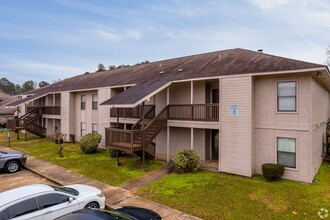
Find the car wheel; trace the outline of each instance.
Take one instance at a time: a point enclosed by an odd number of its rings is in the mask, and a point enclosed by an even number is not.
[[[99,204],[96,202],[91,202],[87,204],[84,208],[99,208]]]
[[[14,173],[18,171],[20,168],[20,163],[16,161],[11,161],[7,163],[5,168],[6,172],[10,173]]]

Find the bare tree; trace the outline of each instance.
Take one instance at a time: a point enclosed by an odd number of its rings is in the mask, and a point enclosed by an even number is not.
[[[330,69],[330,45],[329,45],[326,52],[327,58],[326,63],[327,61],[327,65],[329,66]]]

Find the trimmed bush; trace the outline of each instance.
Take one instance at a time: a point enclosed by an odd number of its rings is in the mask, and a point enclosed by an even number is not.
[[[88,154],[96,152],[99,143],[100,143],[102,136],[100,134],[96,133],[90,133],[81,138],[80,143],[80,147],[82,151],[86,154]]]
[[[108,155],[109,154],[111,158],[116,158],[119,153],[119,156],[122,156],[123,154],[123,152],[119,150],[115,149],[109,149],[108,151]]]
[[[284,166],[283,166],[279,164],[267,163],[262,165],[262,172],[264,176],[267,181],[273,181],[279,179],[284,173]]]
[[[199,166],[199,162],[200,158],[197,152],[193,150],[188,150],[184,149],[177,152],[174,156],[173,161],[177,172],[183,173],[197,171]]]

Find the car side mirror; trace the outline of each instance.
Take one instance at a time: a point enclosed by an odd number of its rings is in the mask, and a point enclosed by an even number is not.
[[[69,203],[72,203],[74,199],[73,197],[69,197]]]

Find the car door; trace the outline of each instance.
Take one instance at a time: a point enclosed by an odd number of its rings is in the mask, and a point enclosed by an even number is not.
[[[5,159],[2,153],[0,153],[0,169],[3,169],[3,167],[4,169]]]
[[[9,207],[3,211],[1,213],[5,215],[6,212],[9,219],[22,220],[28,220],[26,219],[33,220],[42,220],[44,219],[42,211],[38,209],[37,203],[35,198],[31,198],[23,201],[21,201]]]
[[[79,205],[77,201],[72,196],[70,200],[70,196],[58,193],[49,193],[42,195],[38,196],[38,200],[42,211],[44,215],[44,220],[51,220],[58,217],[63,215],[74,211],[79,209]]]

